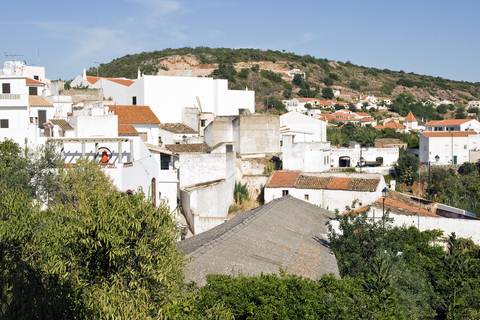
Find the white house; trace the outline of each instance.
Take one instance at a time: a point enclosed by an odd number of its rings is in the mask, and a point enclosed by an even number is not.
[[[255,112],[255,106],[254,91],[248,90],[228,90],[228,80],[203,77],[164,76],[156,75],[141,75],[134,80],[119,78],[98,78],[85,75],[72,84],[85,83],[83,78],[95,80],[95,84],[88,87],[95,87],[98,81],[98,87],[102,87],[104,98],[111,99],[114,103],[126,105],[148,105],[159,119],[165,123],[177,123],[182,122],[183,109],[195,107],[201,112],[210,112],[219,116],[238,115],[240,110],[246,109],[253,113]]]
[[[474,101],[469,101],[467,106],[469,107],[467,108],[480,108],[480,100],[472,100]]]
[[[194,143],[203,142],[203,139],[199,137],[199,133],[192,128],[182,123],[161,123],[159,131],[159,145],[166,144]]]
[[[286,134],[282,136],[282,145],[281,149],[282,153],[282,161],[283,169],[290,170],[296,170],[306,172],[323,172],[330,169],[330,159],[331,149],[330,142],[322,142],[316,141],[304,142],[306,141],[298,142],[294,142],[296,135],[288,135]]]
[[[327,173],[320,174],[302,173],[298,171],[275,171],[268,180],[264,191],[265,203],[284,196],[289,195],[316,205],[328,210],[333,211],[337,210],[341,212],[354,205],[365,206],[373,203],[382,196],[382,191],[386,186],[382,175],[363,174]]]
[[[426,123],[427,130],[430,131],[471,131],[480,132],[480,122],[475,119],[449,119],[445,120],[440,120],[430,121]]]
[[[480,150],[480,134],[473,131],[425,131],[420,133],[419,146],[419,160],[423,163],[428,163],[436,165],[461,164],[465,162],[473,162],[477,159],[473,157],[473,152]]]
[[[233,192],[235,181],[235,155],[232,144],[220,144],[214,148],[210,148],[204,143],[199,143],[195,144],[178,144],[166,145],[167,149],[172,152],[178,171],[181,207],[191,234],[197,234],[208,230],[224,222],[227,218],[229,208],[233,201]]]
[[[387,169],[392,168],[398,160],[399,156],[399,148],[397,147],[380,148],[370,147],[363,147],[359,144],[355,144],[349,148],[343,147],[332,147],[330,157],[330,165],[334,168],[351,167],[362,166],[360,167],[376,166]]]
[[[148,106],[132,105],[110,105],[108,110],[118,116],[118,120],[119,136],[128,136],[137,135],[146,143],[157,145],[159,142],[159,129],[160,122],[159,120]]]
[[[316,119],[294,111],[291,111],[287,113],[280,116],[280,135],[294,135],[294,142],[327,142],[327,123],[323,121]]]
[[[404,123],[406,133],[407,132],[414,131],[425,130],[425,127],[419,125],[417,120],[411,111],[410,111],[405,118]]]

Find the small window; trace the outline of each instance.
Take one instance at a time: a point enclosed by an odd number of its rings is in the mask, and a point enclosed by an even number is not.
[[[283,140],[280,140],[280,147],[284,146],[283,145]]]
[[[309,194],[305,194],[304,196],[304,200],[307,201],[309,201]]]
[[[10,94],[11,92],[11,90],[10,83],[3,83],[2,86],[2,93],[5,94]]]
[[[137,105],[137,97],[136,96],[132,96],[132,105]]]
[[[282,196],[286,196],[290,193],[289,192],[288,190],[282,190]]]
[[[205,119],[201,119],[200,121],[201,125],[201,127],[205,127],[206,124],[206,120]]]
[[[38,95],[38,88],[36,87],[29,87],[29,95],[33,95],[34,96]]]
[[[34,77],[34,80],[39,80],[39,76],[38,75],[34,75],[33,79]]]
[[[9,128],[9,120],[7,119],[0,119],[0,128]]]
[[[227,153],[232,152],[233,152],[233,145],[231,144],[227,144],[226,147],[226,151]]]
[[[466,150],[467,149],[467,145],[464,145],[464,149]]]

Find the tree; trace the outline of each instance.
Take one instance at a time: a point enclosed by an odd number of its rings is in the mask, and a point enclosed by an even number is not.
[[[467,117],[466,111],[464,106],[458,106],[456,109],[455,114],[455,118],[458,119],[463,119]]]
[[[265,105],[267,109],[273,109],[275,112],[280,113],[284,113],[287,111],[285,106],[282,101],[281,102],[278,98],[271,96],[270,97],[266,97],[264,100],[264,105]]]
[[[327,87],[322,89],[322,97],[326,99],[333,99],[334,97],[334,93],[332,89],[333,88]]]
[[[448,105],[444,104],[440,104],[437,108],[437,112],[441,114],[445,114],[447,113],[449,108]]]
[[[182,279],[182,259],[176,248],[177,230],[167,208],[155,208],[140,194],[129,195],[116,191],[110,181],[94,163],[80,163],[75,167],[61,172],[58,176],[59,186],[46,210],[42,210],[33,203],[28,193],[6,190],[5,196],[0,196],[0,243],[4,244],[0,256],[8,258],[1,263],[2,278],[8,280],[0,282],[0,291],[2,295],[2,312],[13,314],[18,318],[84,318],[122,318],[149,319],[157,316],[175,293]],[[38,301],[41,306],[26,308],[17,300]],[[37,295],[39,290],[26,290],[32,287],[42,288],[44,294],[53,294],[50,299],[42,299]],[[16,267],[23,267],[24,273],[20,279]]]
[[[297,86],[302,86],[303,82],[304,84],[304,79],[302,75],[300,74],[295,74],[292,80],[292,83]]]
[[[330,86],[334,84],[334,80],[330,78],[325,78],[323,82],[324,82],[325,85]]]
[[[404,183],[408,186],[410,186],[417,180],[418,176],[417,172],[419,167],[419,163],[418,158],[414,155],[406,151],[402,150],[401,149],[399,158],[397,163],[395,166],[395,177],[400,181],[398,182]]]

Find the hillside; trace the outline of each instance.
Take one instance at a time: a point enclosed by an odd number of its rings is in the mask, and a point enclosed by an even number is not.
[[[403,92],[411,93],[416,99],[422,101],[435,98],[442,100],[446,99],[460,104],[480,98],[480,83],[475,83],[449,80],[443,78],[355,65],[350,63],[317,58],[309,55],[300,56],[292,53],[268,50],[215,48],[199,47],[195,48],[164,49],[165,50],[128,55],[115,59],[108,63],[101,64],[98,71],[101,76],[136,78],[138,67],[145,74],[209,76],[229,79],[231,89],[242,89],[247,87],[256,91],[257,106],[261,107],[266,97],[274,97],[280,99],[299,96],[310,97],[321,96],[322,88],[329,87],[340,90],[342,100],[350,102],[362,95],[371,94],[384,97],[394,97]],[[305,74],[305,81],[298,81],[294,84],[288,72],[295,69]],[[96,67],[88,71],[92,76],[97,73]]]

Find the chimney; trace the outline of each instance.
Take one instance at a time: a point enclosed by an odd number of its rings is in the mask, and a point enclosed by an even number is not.
[[[86,70],[87,69],[83,68],[83,72],[82,76],[83,80],[86,80],[87,78],[86,74]]]
[[[140,79],[142,76],[142,74],[139,67],[137,70],[137,79]]]

